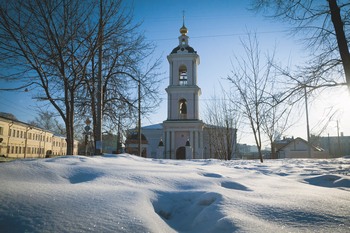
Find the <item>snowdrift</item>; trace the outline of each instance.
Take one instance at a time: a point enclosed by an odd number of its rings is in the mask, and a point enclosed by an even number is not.
[[[69,156],[45,159],[21,160],[0,164],[0,232],[201,232],[350,232],[350,158],[344,158],[324,160],[293,159],[287,160],[267,160],[262,164],[257,161],[242,161],[196,160],[190,161],[145,159],[125,154],[90,157]]]

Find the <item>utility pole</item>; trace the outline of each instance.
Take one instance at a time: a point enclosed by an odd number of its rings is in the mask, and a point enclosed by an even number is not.
[[[307,96],[306,85],[304,85],[304,91],[305,101],[306,115],[307,131],[307,140],[309,145],[308,146],[308,156],[311,157],[311,153],[310,134],[309,124],[308,107],[308,101]]]
[[[338,157],[341,156],[341,146],[340,141],[339,126],[339,122],[337,119],[337,133],[338,147],[338,154],[337,152]]]
[[[141,147],[141,139],[142,141],[141,132],[141,88],[140,79],[139,77],[138,84],[138,150],[140,158],[142,156]]]
[[[122,153],[121,147],[122,149],[121,142],[121,131],[120,133],[121,129],[121,117],[119,114],[118,118],[117,133],[117,154]]]
[[[95,155],[101,155],[102,153],[102,115],[103,117],[102,110],[103,93],[102,86],[102,54],[103,32],[103,20],[102,15],[103,13],[102,0],[100,0],[100,14],[99,23],[98,44],[98,73],[97,94],[97,120],[96,124],[95,141]]]

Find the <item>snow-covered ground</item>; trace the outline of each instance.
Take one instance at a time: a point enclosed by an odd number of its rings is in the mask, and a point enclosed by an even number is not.
[[[71,156],[44,159],[20,160],[0,164],[0,232],[158,232],[306,232],[350,232],[350,157],[337,159],[321,160],[300,159],[278,160],[267,160],[262,164],[258,161],[234,161],[202,160],[190,161],[146,159],[124,154],[93,157]]]

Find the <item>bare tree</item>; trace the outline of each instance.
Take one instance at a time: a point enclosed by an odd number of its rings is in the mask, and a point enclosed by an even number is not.
[[[350,54],[349,50],[350,36],[349,32],[350,22],[350,3],[346,0],[304,0],[296,1],[288,0],[284,1],[276,0],[253,0],[253,9],[259,11],[263,10],[268,16],[275,18],[282,19],[290,23],[295,27],[292,33],[296,35],[300,34],[304,37],[306,46],[309,50],[313,59],[307,64],[301,72],[304,80],[302,84],[312,87],[335,86],[344,84],[344,76],[349,89],[350,87]],[[297,80],[294,74],[292,79]]]
[[[82,117],[92,116],[94,138],[97,139],[97,124],[98,100],[97,95],[102,91],[102,108],[104,125],[106,127],[103,131],[111,132],[110,126],[113,124],[115,129],[137,118],[139,97],[136,93],[140,83],[142,92],[141,96],[142,100],[142,114],[146,114],[153,110],[160,102],[157,97],[159,78],[158,74],[159,60],[152,61],[151,57],[153,53],[154,46],[150,43],[146,43],[143,35],[138,32],[139,24],[133,24],[133,16],[131,11],[124,11],[120,1],[103,1],[101,16],[102,14],[101,22],[103,26],[103,30],[98,30],[87,39],[92,55],[86,70],[84,78],[84,85],[81,86],[79,93],[79,99],[77,105]],[[101,72],[101,82],[102,90],[99,89],[97,84],[100,78],[98,73]],[[101,65],[101,71],[99,71],[100,59],[103,61]],[[97,48],[102,48],[101,54]],[[99,43],[103,44],[99,47]]]
[[[157,83],[156,69],[158,62],[156,61],[149,67],[145,61],[150,58],[152,51],[152,46],[144,42],[144,37],[137,33],[137,25],[132,25],[132,13],[122,8],[121,0],[116,1],[108,0],[93,1],[89,4],[76,0],[45,0],[41,1],[35,0],[23,1],[16,1],[0,2],[0,68],[3,74],[0,78],[8,80],[21,82],[16,89],[30,87],[39,93],[34,97],[39,100],[48,101],[58,112],[65,124],[67,141],[67,154],[73,154],[74,138],[74,122],[88,115],[93,117],[94,132],[96,132],[97,110],[97,94],[101,95],[103,103],[102,109],[104,117],[112,121],[134,108],[135,97],[134,84],[130,85],[130,76],[143,84],[143,90],[149,91],[144,101],[149,100],[147,107],[154,107],[159,103],[156,98],[157,85],[150,85]],[[101,89],[97,84],[101,79]]]
[[[61,135],[65,135],[65,128],[57,119],[57,114],[53,112],[48,111],[40,110],[34,120],[28,122],[28,124],[39,127],[43,129],[48,130],[56,134]]]
[[[16,120],[17,121],[18,120],[16,116],[11,113],[1,112],[0,111],[0,116],[3,117],[8,118],[12,120]]]
[[[264,133],[269,140],[271,148],[271,158],[273,159],[277,158],[276,155],[275,140],[281,137],[293,124],[290,119],[291,113],[293,109],[294,104],[290,101],[282,101],[283,95],[281,94],[267,93],[266,104],[266,108],[262,108],[264,109],[261,115],[261,127]],[[271,91],[277,91],[274,87],[274,79],[272,79],[272,86]]]
[[[214,94],[210,102],[207,102],[204,115],[206,124],[206,128],[208,133],[209,139],[209,146],[210,155],[217,159],[221,159],[230,160],[234,157],[236,152],[237,132],[238,125],[239,119],[239,111],[237,111],[236,106],[230,101],[233,97],[228,95],[233,93],[227,93],[222,87],[221,89],[223,94],[220,96]]]
[[[80,35],[87,18],[91,15],[95,4],[82,4],[81,1],[73,0],[62,1],[58,0],[45,0],[41,1],[31,0],[29,1],[2,1],[0,7],[0,57],[2,74],[7,74],[0,77],[12,81],[18,81],[22,82],[22,87],[29,87],[36,88],[37,94],[36,99],[47,101],[55,108],[65,123],[67,147],[67,154],[73,154],[74,140],[74,130],[75,98],[76,92],[83,80],[84,72],[84,67],[89,56],[82,51],[82,45],[84,41]],[[83,53],[85,60],[79,60]]]
[[[278,93],[278,88],[274,84],[276,77],[275,69],[273,65],[274,54],[268,56],[264,59],[261,55],[259,44],[256,35],[248,34],[248,38],[247,41],[241,41],[244,51],[244,56],[240,57],[235,56],[232,73],[228,76],[228,80],[233,84],[233,89],[234,93],[237,93],[233,101],[242,115],[242,117],[246,119],[249,126],[251,128],[258,151],[260,161],[263,162],[262,147],[264,133],[268,136],[271,145],[277,133],[282,133],[281,131],[285,129],[288,119],[285,114],[289,112],[284,106],[280,110],[276,108],[281,105],[281,100]],[[276,122],[280,122],[282,125],[278,126]]]

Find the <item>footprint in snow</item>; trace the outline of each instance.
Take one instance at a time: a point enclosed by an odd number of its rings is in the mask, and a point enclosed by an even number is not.
[[[231,181],[223,181],[222,183],[221,181],[221,186],[228,189],[233,189],[243,191],[252,191],[252,190],[245,186],[239,183]]]
[[[223,176],[221,174],[213,173],[202,173],[200,174],[206,177],[217,178],[222,178]]]

